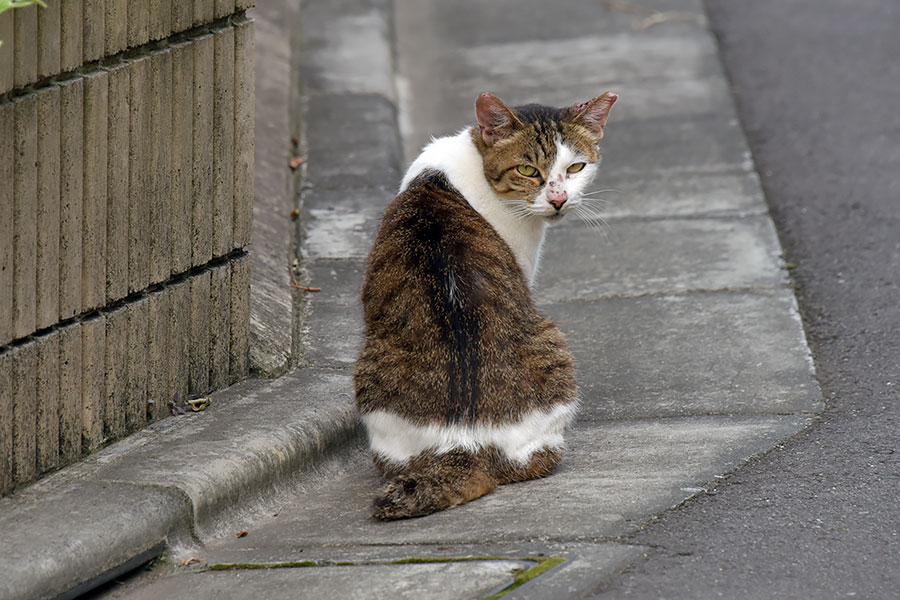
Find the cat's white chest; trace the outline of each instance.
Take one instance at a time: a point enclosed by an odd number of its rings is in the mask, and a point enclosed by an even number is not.
[[[484,176],[482,158],[472,140],[468,130],[462,130],[458,135],[436,139],[427,146],[409,168],[400,187],[401,192],[420,173],[431,168],[443,172],[474,209],[479,212],[500,235],[511,249],[531,286],[538,270],[546,224],[543,219],[525,219],[515,216],[501,198],[497,196]]]

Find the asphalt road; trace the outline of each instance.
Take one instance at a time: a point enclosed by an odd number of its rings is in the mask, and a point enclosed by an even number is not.
[[[654,553],[598,590],[598,597],[673,598],[900,598],[900,290],[900,4],[894,0],[706,0],[707,12],[720,44],[723,59],[793,278],[827,408],[817,425],[737,472],[711,493],[662,516],[627,541],[653,546]]]

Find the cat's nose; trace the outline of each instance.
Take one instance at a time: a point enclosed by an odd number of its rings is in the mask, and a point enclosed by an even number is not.
[[[567,201],[567,195],[566,191],[562,190],[549,189],[547,195],[547,200],[558,212]]]

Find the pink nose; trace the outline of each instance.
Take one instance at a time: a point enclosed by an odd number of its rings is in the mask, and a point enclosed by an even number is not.
[[[555,189],[552,187],[547,190],[547,199],[550,204],[556,208],[556,210],[560,210],[567,200],[567,194],[565,190],[561,190]]]

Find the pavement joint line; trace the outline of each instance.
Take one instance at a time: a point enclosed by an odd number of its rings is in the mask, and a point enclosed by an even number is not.
[[[731,286],[719,288],[695,288],[675,290],[658,290],[619,294],[604,294],[593,296],[556,300],[551,302],[537,302],[538,307],[565,305],[575,303],[584,303],[596,301],[640,298],[649,297],[661,297],[695,295],[723,295],[737,293],[747,293],[786,290],[793,290],[792,282],[765,285],[745,286]]]
[[[600,217],[608,223],[644,223],[711,220],[728,221],[751,220],[755,218],[771,216],[765,208],[747,210],[698,212],[694,213],[650,214],[646,215],[601,213]],[[572,225],[564,224],[561,229],[574,226]],[[598,219],[590,219],[593,221]]]

